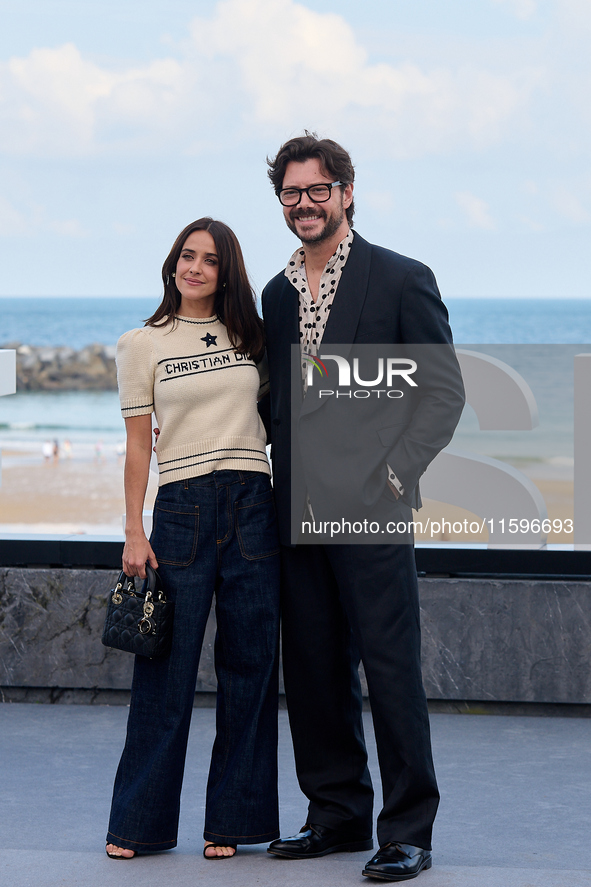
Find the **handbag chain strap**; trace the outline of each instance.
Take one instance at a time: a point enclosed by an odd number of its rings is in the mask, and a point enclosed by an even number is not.
[[[143,610],[144,610],[144,616],[149,618],[154,613],[154,607],[152,591],[148,590],[146,593]],[[123,600],[121,592],[123,588],[123,583],[118,582],[113,592],[112,599],[113,603],[117,605],[121,604]],[[134,580],[128,577],[128,581],[125,590],[130,596],[137,597]],[[160,587],[157,591],[158,597],[158,602],[166,603],[166,596]]]

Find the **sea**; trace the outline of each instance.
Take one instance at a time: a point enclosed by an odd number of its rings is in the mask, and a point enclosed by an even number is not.
[[[67,391],[63,392],[18,392],[0,399],[0,445],[5,449],[40,452],[45,441],[57,442],[60,447],[72,448],[73,454],[86,458],[93,452],[120,451],[126,435],[116,392]],[[145,319],[153,313],[159,303],[159,298],[28,298],[0,298],[0,348],[20,343],[35,346],[69,346],[77,350],[94,343],[114,345],[122,334],[129,329],[142,326]]]
[[[557,299],[450,299],[446,300],[457,346],[484,351],[508,363],[522,373],[534,391],[540,410],[540,426],[546,426],[546,431],[526,437],[509,432],[488,432],[488,437],[479,433],[477,418],[467,409],[457,434],[472,449],[499,457],[513,456],[517,459],[533,455],[538,458],[572,461],[572,361],[575,353],[590,351],[591,339],[591,300]],[[125,435],[116,392],[19,392],[0,398],[0,447],[38,451],[48,439],[87,450],[105,448],[120,450]],[[157,307],[159,298],[57,298],[0,298],[0,348],[19,343],[37,346],[68,346],[79,349],[94,342],[113,346],[121,334],[129,329],[141,326]],[[548,371],[551,366],[562,368],[560,373]]]

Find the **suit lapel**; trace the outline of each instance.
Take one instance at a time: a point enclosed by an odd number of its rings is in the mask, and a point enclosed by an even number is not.
[[[301,403],[303,399],[303,394],[301,382],[301,374],[299,370],[299,356],[297,363],[293,366],[292,356],[295,344],[299,346],[299,303],[297,291],[285,276],[280,290],[276,312],[277,322],[274,326],[274,335],[278,352],[282,355],[287,355],[287,361],[282,361],[282,365],[286,368],[291,390],[292,402]],[[299,385],[295,384],[296,372],[300,377]]]
[[[367,294],[371,259],[371,245],[355,232],[353,243],[337,289],[320,347],[320,353],[327,350],[327,346],[335,344],[347,347],[339,349],[340,355],[345,356],[353,343]],[[302,415],[312,412],[325,402],[317,397],[313,399],[306,397],[303,402]]]
[[[353,244],[339,283],[322,341],[322,347],[330,344],[351,345],[354,341],[357,328],[367,294],[371,257],[371,245],[355,233]]]
[[[275,335],[278,336],[280,345],[282,349],[289,349],[291,345],[299,343],[298,302],[298,294],[296,290],[286,277],[284,278],[279,296],[277,308],[277,316],[279,321],[276,325]]]

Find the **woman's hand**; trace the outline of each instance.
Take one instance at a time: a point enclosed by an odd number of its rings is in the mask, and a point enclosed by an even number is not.
[[[143,532],[127,533],[123,554],[122,562],[123,570],[127,576],[137,576],[142,579],[146,578],[145,565],[147,561],[154,569],[158,569],[158,562],[147,538]]]

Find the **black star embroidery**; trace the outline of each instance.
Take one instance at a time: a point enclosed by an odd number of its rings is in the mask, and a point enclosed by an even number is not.
[[[200,340],[205,342],[208,348],[212,345],[217,345],[217,336],[213,336],[209,333],[208,332],[206,336],[201,338],[202,339]]]

